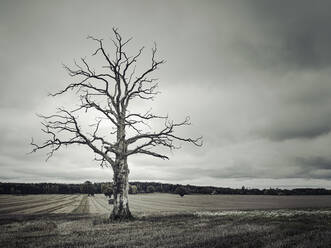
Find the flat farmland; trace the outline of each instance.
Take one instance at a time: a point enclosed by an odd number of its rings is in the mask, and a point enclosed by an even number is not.
[[[84,197],[83,195],[28,195],[24,196],[18,195],[0,195],[0,215],[17,214],[31,214],[64,213],[68,213],[72,212],[79,206],[81,202]]]
[[[173,213],[190,213],[198,211],[238,210],[270,209],[281,209],[304,208],[318,208],[331,207],[331,196],[291,196],[247,195],[186,195],[182,197],[172,194],[155,194],[146,194],[130,195],[130,206],[133,212],[142,212],[147,214],[152,213],[166,212]]]
[[[331,207],[331,196],[278,196],[244,195],[187,195],[183,197],[172,194],[152,193],[154,194],[145,194],[129,195],[130,207],[132,212],[137,215],[162,214],[190,213],[208,211],[245,210],[274,209],[311,208],[322,208]],[[65,214],[76,213],[97,215],[110,213],[112,206],[108,204],[108,200],[103,194],[98,194],[93,197],[85,195],[28,195],[24,196],[16,195],[0,195],[0,215],[17,214],[42,214],[46,213],[57,214]]]
[[[130,209],[136,217],[134,221],[110,222],[108,218],[111,208],[106,197],[100,194],[93,197],[85,195],[0,195],[0,247],[188,247],[268,247],[272,248],[281,247],[331,247],[331,196],[263,196],[241,195],[188,195],[181,197],[177,195],[155,193],[130,195]]]

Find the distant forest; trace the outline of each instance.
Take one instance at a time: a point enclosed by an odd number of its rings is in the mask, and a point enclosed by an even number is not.
[[[271,188],[263,190],[243,187],[239,189],[226,188],[220,187],[200,186],[173,184],[168,184],[153,182],[131,182],[129,193],[131,194],[160,192],[161,193],[167,193],[180,194],[179,191],[183,194],[235,194],[258,195],[331,195],[331,190],[322,188],[298,188],[290,190],[286,189]],[[104,193],[112,187],[112,183],[92,183],[87,181],[85,183],[79,184],[40,183],[0,183],[0,194],[82,194],[97,194]]]

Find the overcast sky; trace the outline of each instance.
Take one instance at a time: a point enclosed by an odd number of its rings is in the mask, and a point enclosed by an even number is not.
[[[129,49],[134,51],[143,46],[151,49],[154,41],[158,44],[159,56],[167,61],[157,73],[161,93],[157,100],[135,107],[152,109],[179,121],[190,114],[192,124],[183,134],[190,136],[204,136],[204,144],[202,148],[187,145],[169,154],[170,160],[165,161],[150,157],[133,157],[129,160],[130,180],[154,181],[175,183],[239,187],[279,187],[283,188],[304,187],[322,187],[331,188],[331,24],[331,1],[253,1],[247,0],[235,1],[52,1],[22,1],[0,0],[0,182],[82,182],[86,180],[99,182],[112,180],[111,169],[101,169],[93,159],[93,153],[83,147],[69,147],[60,151],[46,163],[46,152],[25,155],[31,150],[30,141],[32,136],[38,142],[45,138],[40,131],[41,125],[36,113],[50,114],[67,102],[63,99],[49,98],[47,94],[62,88],[71,80],[62,67],[62,63],[72,65],[74,60],[84,56],[88,59],[95,49],[95,44],[85,38],[89,35],[104,39],[111,50],[112,27],[117,27],[124,38],[134,37]],[[146,56],[150,55],[150,51],[146,49]]]

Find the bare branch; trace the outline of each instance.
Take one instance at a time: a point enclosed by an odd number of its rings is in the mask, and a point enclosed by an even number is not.
[[[95,160],[99,162],[101,167],[109,163],[116,170],[125,164],[119,160],[126,160],[128,156],[139,153],[168,160],[167,156],[152,150],[159,146],[171,149],[180,148],[175,142],[186,142],[198,146],[202,146],[202,138],[184,138],[176,135],[175,131],[180,127],[190,125],[188,116],[183,122],[176,123],[169,121],[168,116],[153,114],[149,110],[145,113],[129,113],[129,104],[133,99],[152,100],[158,93],[158,79],[151,76],[166,60],[157,58],[157,47],[155,43],[152,49],[151,64],[142,72],[136,74],[136,64],[145,47],[140,48],[132,57],[125,51],[132,38],[123,39],[117,29],[113,28],[113,49],[110,56],[106,49],[103,40],[90,36],[86,37],[97,43],[97,47],[91,55],[100,57],[104,63],[99,71],[89,64],[88,58],[82,57],[72,68],[64,64],[64,68],[73,80],[63,89],[49,95],[55,97],[72,91],[79,98],[80,104],[76,109],[69,111],[63,108],[59,108],[57,113],[49,116],[39,115],[42,120],[42,132],[49,136],[45,142],[39,145],[32,140],[31,144],[33,147],[32,152],[47,148],[51,151],[47,155],[47,159],[63,146],[75,144],[88,146],[95,154]],[[83,130],[79,123],[81,115],[87,112],[97,114],[96,122],[89,126],[90,131]],[[151,122],[164,119],[164,126],[159,132],[144,132],[143,129],[152,130]],[[101,122],[110,128],[105,135],[101,136]],[[127,138],[127,129],[132,129],[136,132],[135,136]],[[110,135],[115,136],[115,141],[111,142],[107,139]],[[127,147],[136,145],[132,150]]]
[[[145,148],[151,148],[157,146],[162,146],[166,147],[170,149],[178,149],[179,147],[174,144],[175,140],[183,142],[191,143],[197,146],[202,146],[202,136],[194,139],[190,138],[183,138],[178,136],[174,134],[175,129],[178,127],[190,125],[190,118],[186,117],[184,121],[179,123],[170,122],[166,119],[164,128],[160,131],[156,133],[146,133],[137,135],[126,140],[129,145],[142,140],[147,140],[146,142],[140,145],[133,149],[128,151],[128,155],[136,154],[141,152]],[[143,153],[147,154],[148,153],[144,152]]]
[[[98,123],[97,128],[94,132],[93,137],[94,138],[90,139],[85,135],[83,133],[77,122],[77,118],[68,111],[62,108],[59,108],[57,114],[48,116],[39,115],[39,117],[43,119],[42,123],[43,127],[42,131],[49,136],[49,139],[45,141],[42,145],[35,144],[32,140],[31,145],[34,147],[31,152],[35,152],[38,150],[46,148],[50,148],[50,152],[47,155],[47,161],[52,155],[53,157],[54,152],[58,150],[63,146],[75,144],[87,145],[96,153],[105,158],[111,165],[115,162],[92,143],[96,140],[100,140],[96,135],[98,128],[99,124]],[[66,138],[62,136],[60,138],[59,134],[64,132],[70,137]]]

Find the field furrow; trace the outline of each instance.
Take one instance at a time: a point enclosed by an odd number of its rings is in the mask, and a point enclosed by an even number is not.
[[[89,200],[89,212],[92,214],[104,214],[109,213],[109,210],[102,205],[97,201],[96,197],[90,197]]]
[[[52,210],[51,209],[60,205],[69,203],[70,202],[75,198],[73,197],[78,197],[76,196],[71,196],[71,197],[63,199],[60,199],[56,201],[50,202],[44,202],[44,204],[41,204],[38,206],[26,208],[18,211],[15,211],[15,214],[32,214],[45,213],[49,213],[51,212],[46,210],[48,209]]]
[[[65,195],[43,195],[42,197],[39,195],[34,195],[30,197],[30,200],[28,195],[26,199],[24,198],[26,197],[20,196],[15,197],[20,199],[12,199],[6,202],[0,203],[0,209],[4,208],[8,208],[19,205],[21,206],[23,205],[27,205],[41,202],[42,201],[47,201],[59,199],[64,199],[71,196]]]
[[[79,214],[88,214],[89,212],[89,205],[88,196],[86,195],[84,195],[80,202],[80,203],[77,208],[76,208],[70,213]]]
[[[39,210],[34,210],[33,213],[36,214],[40,214],[44,213],[45,214],[49,213],[53,213],[54,211],[62,209],[68,207],[66,206],[71,206],[75,204],[76,203],[79,196],[76,196],[72,198],[64,201],[61,203],[60,203],[49,205]]]
[[[108,198],[107,198],[103,195],[96,195],[95,199],[97,203],[98,204],[104,209],[106,210],[104,211],[110,212],[112,208],[112,204],[111,206],[108,202]]]
[[[0,205],[5,204],[17,202],[36,200],[40,195],[9,195],[5,194],[7,195],[0,195]],[[43,195],[43,197],[48,197],[51,195],[45,194],[47,195]]]
[[[145,194],[129,195],[129,202],[130,208],[133,213],[153,214],[158,213],[188,213],[208,211],[240,210],[253,209],[271,209],[294,208],[331,207],[331,196],[280,196],[234,195],[186,195],[182,197],[172,194],[153,193],[151,194]],[[108,204],[108,198],[101,194],[96,194],[93,198],[86,195],[29,195],[25,196],[17,195],[0,195],[0,215],[13,214],[39,214],[56,213],[103,214],[110,213],[113,206]]]
[[[70,213],[79,206],[81,199],[82,201],[83,195],[78,195],[78,196],[72,204],[64,206],[61,208],[54,210],[52,210],[52,213],[57,214],[65,214]]]
[[[47,206],[51,204],[57,204],[62,202],[68,199],[73,196],[64,196],[62,197],[57,197],[57,199],[53,200],[48,199],[46,198],[42,199],[35,203],[31,204],[23,204],[18,206],[14,206],[3,208],[0,209],[0,214],[5,213],[25,213],[25,212],[29,213],[35,209],[42,207]]]

